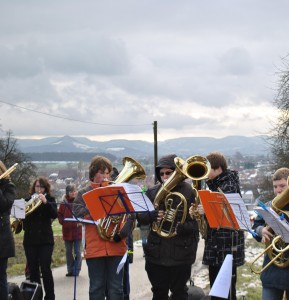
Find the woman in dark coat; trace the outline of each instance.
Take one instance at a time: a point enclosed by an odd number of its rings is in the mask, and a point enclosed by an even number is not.
[[[55,300],[54,287],[54,283],[51,268],[52,255],[54,246],[54,240],[52,228],[52,221],[57,218],[57,206],[54,197],[51,196],[49,181],[44,177],[38,177],[31,186],[30,199],[25,200],[28,201],[32,198],[36,197],[38,201],[42,202],[40,206],[24,218],[24,239],[23,243],[28,265],[30,272],[30,281],[33,282],[41,283],[39,268],[42,274],[45,293],[44,300]]]
[[[15,199],[16,193],[15,186],[10,180],[9,175],[0,180],[0,300],[8,300],[7,270],[8,258],[15,256],[15,248],[13,235],[11,230],[10,221],[10,216],[11,208]],[[1,160],[0,163],[0,176],[7,170],[5,166]]]

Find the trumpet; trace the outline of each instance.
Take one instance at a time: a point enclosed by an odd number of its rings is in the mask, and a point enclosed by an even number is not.
[[[19,163],[16,163],[8,169],[2,174],[0,176],[0,180],[9,176],[16,168],[18,164]]]

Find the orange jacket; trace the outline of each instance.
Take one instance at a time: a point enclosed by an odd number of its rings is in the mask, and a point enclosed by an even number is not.
[[[124,238],[119,242],[105,240],[101,238],[99,234],[95,224],[84,223],[85,227],[85,246],[84,244],[85,249],[84,254],[85,258],[91,258],[109,256],[123,256],[127,250],[126,239]],[[84,201],[82,197],[83,194],[93,189],[89,186],[79,191],[73,203],[73,211],[76,217],[91,220],[91,218],[89,214]]]

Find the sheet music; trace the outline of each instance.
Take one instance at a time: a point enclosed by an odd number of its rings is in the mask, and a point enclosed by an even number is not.
[[[234,193],[230,194],[225,194],[225,196],[230,204],[233,211],[237,220],[241,230],[247,230],[251,229],[251,224],[248,212],[243,200],[239,194],[237,193]]]
[[[229,292],[231,283],[232,273],[232,264],[233,258],[232,254],[227,254],[219,272],[216,278],[209,294],[211,296],[219,297],[223,298],[228,299]]]
[[[128,195],[132,205],[136,213],[137,212],[151,211],[155,210],[155,209],[152,203],[148,197],[142,192],[141,188],[137,185],[126,183],[122,183],[120,184],[115,184],[112,186],[120,186],[124,187],[125,190]]]
[[[21,219],[25,219],[25,201],[22,197],[22,199],[18,199],[14,200],[14,202],[11,211],[11,215],[15,217],[16,218]]]
[[[254,207],[254,209],[257,213],[261,215],[266,222],[273,230],[277,235],[281,235],[283,239],[286,243],[289,243],[289,225],[285,218],[282,221],[280,217],[271,207],[267,207],[267,209],[265,209],[261,207]]]
[[[116,273],[119,274],[119,273],[124,266],[124,265],[127,259],[128,253],[126,250],[126,252],[122,258],[122,259],[119,264],[117,268],[117,269]]]

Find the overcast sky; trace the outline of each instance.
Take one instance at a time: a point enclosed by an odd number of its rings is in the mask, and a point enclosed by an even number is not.
[[[86,136],[92,139],[107,140],[118,138],[139,139],[153,141],[153,122],[158,121],[158,140],[188,136],[199,136],[222,137],[232,135],[252,136],[267,133],[277,115],[273,102],[276,92],[278,77],[276,73],[282,64],[282,60],[289,52],[288,17],[289,1],[255,0],[114,0],[56,0],[42,1],[18,0],[8,1],[0,0],[0,123],[3,131],[12,130],[15,137]]]

